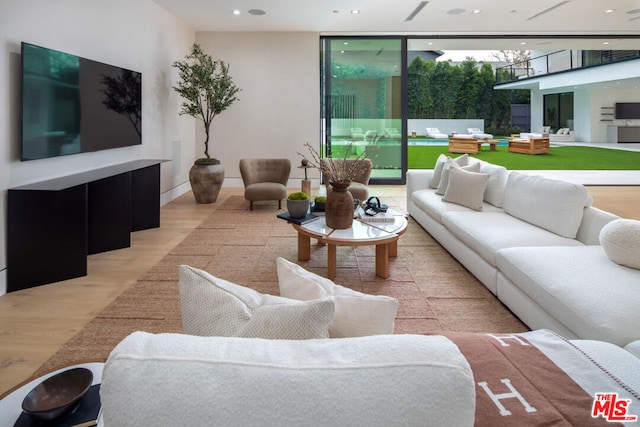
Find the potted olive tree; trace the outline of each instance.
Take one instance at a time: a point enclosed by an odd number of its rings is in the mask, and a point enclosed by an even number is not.
[[[178,69],[179,80],[174,89],[184,100],[181,107],[180,116],[185,114],[203,121],[205,133],[204,150],[205,157],[199,158],[195,161],[189,172],[190,183],[197,203],[211,203],[216,201],[224,179],[224,170],[219,160],[209,155],[210,130],[213,119],[219,114],[224,111],[238,99],[236,95],[241,90],[234,83],[229,73],[229,65],[221,60],[213,60],[211,56],[203,51],[199,44],[194,44],[190,53],[183,60],[174,62],[172,66]]]

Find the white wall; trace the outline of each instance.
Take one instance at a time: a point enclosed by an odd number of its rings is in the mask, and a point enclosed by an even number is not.
[[[188,169],[193,161],[195,125],[193,118],[178,117],[179,99],[171,88],[177,74],[171,66],[172,62],[183,57],[195,39],[195,32],[161,8],[151,0],[113,0],[109,1],[71,0],[27,0],[13,1],[3,0],[0,4],[0,94],[0,133],[2,140],[0,152],[0,241],[0,295],[6,291],[6,210],[7,189],[19,185],[141,158],[160,158],[173,160],[161,166],[161,190],[164,199],[175,197],[175,189],[181,189],[188,180]],[[23,40],[28,42],[98,61],[116,65],[142,72],[143,80],[143,144],[139,146],[25,162],[19,161],[20,109],[20,44]]]
[[[306,153],[305,141],[317,148],[320,139],[319,128],[320,107],[319,102],[319,33],[198,32],[196,36],[197,42],[216,59],[221,59],[230,64],[230,73],[236,84],[242,90],[238,95],[240,99],[227,110],[214,119],[211,129],[212,137],[209,149],[210,156],[220,159],[225,169],[225,187],[242,187],[238,161],[243,157],[290,158],[292,163],[290,186],[297,187],[304,176],[303,170],[296,167],[302,159],[296,152]],[[204,130],[198,121],[197,133],[198,141],[204,141]],[[309,178],[317,178],[317,171],[311,169]],[[197,145],[197,149],[200,154],[204,146]]]

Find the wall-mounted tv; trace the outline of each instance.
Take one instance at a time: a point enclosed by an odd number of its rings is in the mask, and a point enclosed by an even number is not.
[[[634,102],[630,103],[615,103],[615,119],[640,119],[640,102]]]
[[[139,72],[82,58],[77,56],[23,42],[22,47],[22,129],[21,160],[30,160],[109,149],[141,144],[141,107],[142,101],[141,90],[142,76]]]

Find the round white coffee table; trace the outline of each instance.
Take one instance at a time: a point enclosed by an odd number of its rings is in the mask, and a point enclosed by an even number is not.
[[[311,255],[311,238],[317,239],[318,244],[328,244],[328,268],[327,277],[333,280],[336,275],[336,246],[361,246],[376,245],[376,275],[383,278],[389,278],[389,257],[397,257],[397,243],[399,238],[406,230],[408,222],[404,214],[390,210],[390,214],[394,217],[394,222],[364,222],[354,219],[352,228],[340,230],[327,227],[324,216],[320,216],[319,219],[300,225],[291,223],[298,233],[298,261],[304,261],[309,260]]]

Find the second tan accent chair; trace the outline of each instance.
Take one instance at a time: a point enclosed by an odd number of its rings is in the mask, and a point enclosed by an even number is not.
[[[351,184],[348,188],[348,190],[352,195],[354,199],[358,199],[365,202],[369,196],[368,184],[372,170],[372,163],[371,159],[363,159],[362,161],[366,162],[368,167],[359,175],[354,179],[352,180]],[[323,182],[326,186],[328,192],[333,191],[328,179],[323,173]],[[354,162],[356,159],[333,159],[332,162]],[[324,162],[325,158],[320,161]]]
[[[245,158],[240,160],[239,166],[245,189],[244,194],[244,198],[250,202],[250,210],[253,210],[253,201],[263,201],[278,200],[278,209],[282,209],[282,200],[287,198],[287,183],[289,178],[291,167],[291,161],[288,159],[249,159]]]

